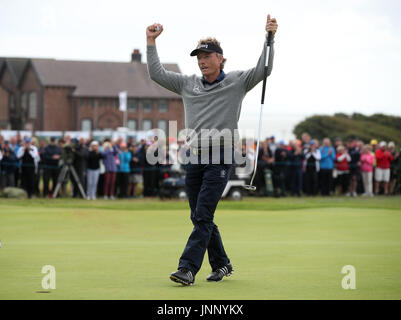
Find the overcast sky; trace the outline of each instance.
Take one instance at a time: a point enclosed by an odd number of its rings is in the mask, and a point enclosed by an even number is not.
[[[227,59],[225,71],[248,69],[255,65],[262,49],[265,34],[264,29],[267,12],[277,18],[279,26],[275,41],[275,59],[272,75],[268,78],[267,93],[263,118],[263,136],[275,134],[277,138],[292,139],[292,129],[297,122],[313,114],[332,114],[336,112],[373,114],[378,112],[401,115],[401,0],[317,0],[299,1],[295,0],[255,1],[182,1],[174,0],[132,1],[17,0],[0,0],[0,56],[37,57],[76,60],[129,61],[132,50],[138,48],[145,54],[146,49],[145,28],[156,21],[164,25],[164,32],[157,40],[158,51],[162,62],[177,63],[184,74],[200,74],[195,58],[188,56],[199,39],[206,36],[214,36],[220,41]],[[242,113],[239,125],[241,129],[256,129],[260,105],[261,85],[257,85],[247,96],[243,102]]]

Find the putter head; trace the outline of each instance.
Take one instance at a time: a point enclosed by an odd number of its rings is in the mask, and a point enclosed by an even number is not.
[[[251,191],[255,191],[256,190],[256,186],[248,185],[244,185],[244,188],[247,190]]]

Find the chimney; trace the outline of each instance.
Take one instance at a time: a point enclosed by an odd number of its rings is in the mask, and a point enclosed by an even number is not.
[[[139,49],[134,49],[132,54],[131,55],[131,62],[137,62],[141,63],[141,58],[142,54],[140,53]]]

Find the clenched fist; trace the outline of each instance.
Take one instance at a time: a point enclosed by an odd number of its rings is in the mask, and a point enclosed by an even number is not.
[[[155,40],[163,31],[163,27],[161,24],[155,23],[146,28],[146,32],[147,42],[148,45],[153,45],[155,44]]]
[[[272,32],[273,36],[276,33],[278,26],[276,18],[271,18],[269,13],[267,16],[266,28],[266,32]]]

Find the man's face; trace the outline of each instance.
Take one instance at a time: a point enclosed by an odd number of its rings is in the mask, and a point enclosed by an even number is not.
[[[220,73],[220,66],[223,61],[223,57],[221,56],[217,57],[217,53],[213,52],[212,53],[204,52],[199,52],[197,56],[198,64],[199,67],[203,76],[205,77]]]

